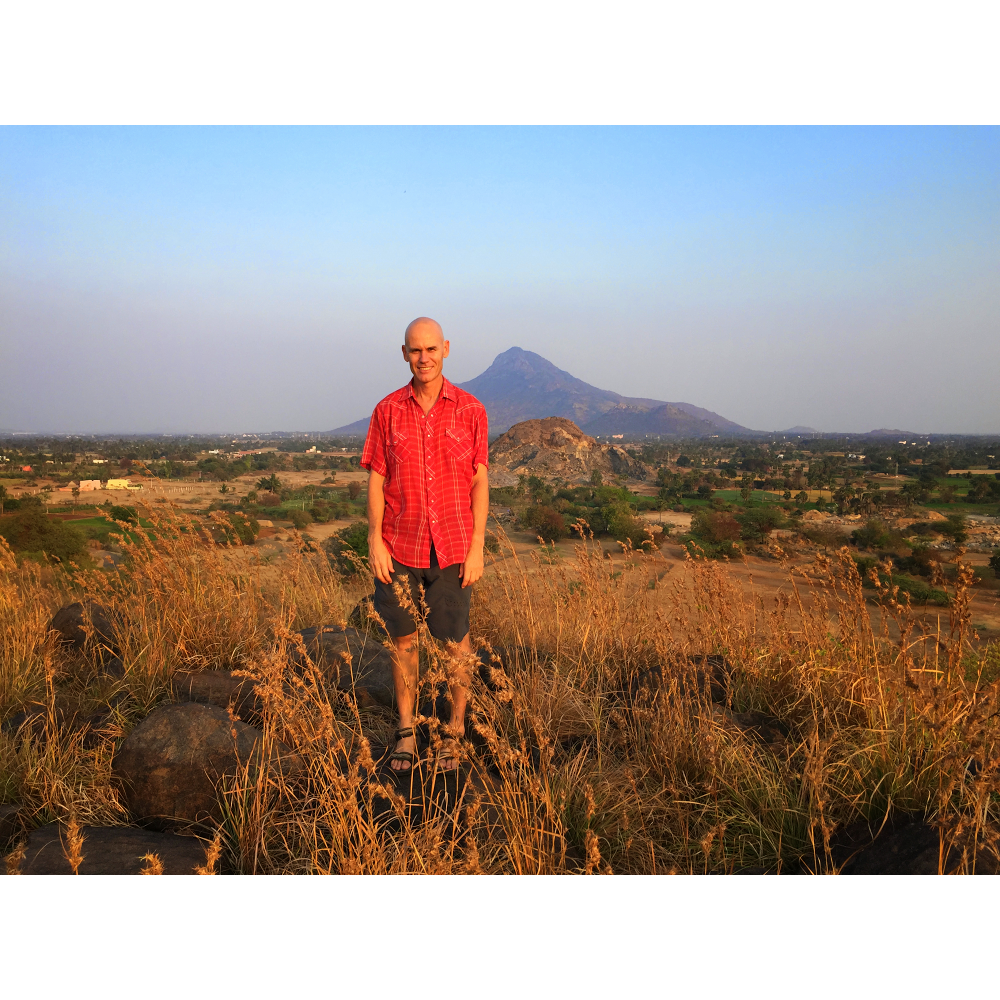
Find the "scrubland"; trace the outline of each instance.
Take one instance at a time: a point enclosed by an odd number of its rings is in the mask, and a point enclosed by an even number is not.
[[[122,563],[109,572],[18,561],[0,539],[0,711],[7,720],[31,705],[44,711],[41,726],[8,727],[0,738],[0,798],[23,805],[30,824],[127,825],[131,822],[110,766],[117,745],[169,692],[177,669],[242,670],[256,683],[264,742],[289,748],[298,765],[291,771],[248,767],[219,787],[222,821],[216,830],[193,830],[220,845],[219,871],[234,873],[716,873],[838,870],[837,837],[847,828],[877,831],[894,815],[921,816],[939,832],[941,870],[971,871],[996,857],[1000,648],[976,643],[968,612],[971,571],[959,566],[944,624],[929,635],[884,571],[872,579],[880,601],[874,611],[848,551],[789,573],[787,587],[765,599],[732,576],[724,563],[690,559],[666,574],[663,555],[579,538],[573,558],[556,558],[543,546],[525,560],[503,536],[474,595],[472,635],[479,648],[460,777],[435,774],[429,763],[399,780],[382,764],[396,724],[391,713],[333,687],[318,667],[292,663],[299,628],[343,623],[372,586],[364,572],[345,577],[307,545],[280,564],[263,565],[252,547],[221,547],[173,508],[147,510],[151,535],[122,536]],[[89,596],[110,610],[126,670],[121,678],[103,676],[93,656],[68,653],[46,629],[55,608]],[[433,751],[457,654],[438,646],[422,631],[422,724]],[[360,627],[379,632],[362,601]]]

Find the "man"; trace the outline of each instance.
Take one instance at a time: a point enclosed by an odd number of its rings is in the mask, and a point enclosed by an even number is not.
[[[489,505],[487,415],[482,403],[444,378],[441,369],[451,347],[437,321],[422,316],[407,326],[402,352],[413,376],[407,385],[383,399],[373,412],[360,464],[369,471],[368,506],[370,564],[375,576],[374,604],[394,642],[394,683],[399,714],[396,748],[389,758],[393,771],[410,771],[417,761],[413,722],[418,674],[417,626],[409,610],[401,606],[393,585],[398,580],[418,607],[423,586],[428,629],[435,639],[457,643],[460,653],[470,654],[469,619],[471,588],[483,574],[485,529]],[[469,678],[459,670],[449,685],[452,701],[450,724],[435,763],[441,770],[458,768],[458,739],[464,735]]]

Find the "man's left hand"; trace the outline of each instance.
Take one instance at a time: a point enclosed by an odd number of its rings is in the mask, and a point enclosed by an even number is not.
[[[475,583],[482,577],[484,569],[484,562],[483,545],[473,543],[465,559],[460,567],[460,574],[463,589]]]

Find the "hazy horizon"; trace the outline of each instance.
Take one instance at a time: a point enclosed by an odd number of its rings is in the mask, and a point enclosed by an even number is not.
[[[880,427],[927,433],[1000,433],[998,294],[998,130],[993,128],[372,129],[5,129],[0,130],[0,428],[43,434],[321,432],[353,422],[409,376],[398,350],[406,323],[419,313],[437,317],[453,345],[445,372],[456,383],[474,378],[511,345],[534,351],[579,379],[623,395],[689,402],[764,432],[806,424],[822,432],[862,433]]]

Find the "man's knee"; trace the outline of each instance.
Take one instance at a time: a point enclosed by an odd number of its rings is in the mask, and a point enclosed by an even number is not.
[[[408,635],[396,637],[392,639],[397,652],[404,655],[412,652],[416,645],[417,635],[416,630]]]

